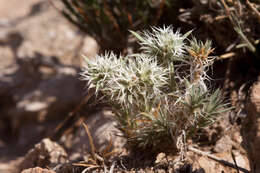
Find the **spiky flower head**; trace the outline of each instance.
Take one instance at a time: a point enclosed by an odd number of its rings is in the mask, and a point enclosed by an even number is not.
[[[82,73],[83,79],[88,81],[88,88],[96,88],[96,92],[101,91],[104,95],[110,96],[111,100],[114,100],[119,103],[126,105],[133,104],[133,100],[139,100],[143,102],[144,98],[150,99],[154,97],[162,94],[164,87],[168,84],[167,73],[167,69],[159,66],[157,62],[154,58],[143,55],[138,55],[127,58],[121,57],[117,57],[112,53],[108,53],[103,56],[97,56],[95,60],[93,61],[86,59],[86,65]]]
[[[194,36],[189,42],[189,46],[186,48],[188,53],[189,53],[188,57],[188,61],[190,66],[191,79],[191,83],[197,85],[201,86],[205,90],[207,90],[207,86],[206,88],[205,83],[206,80],[210,80],[206,73],[209,66],[213,64],[216,57],[214,56],[210,56],[210,55],[214,50],[214,48],[212,48],[212,42],[209,40],[204,41],[206,42],[198,41]]]
[[[158,61],[165,63],[167,63],[171,61],[177,60],[181,58],[185,52],[185,43],[184,41],[186,38],[191,32],[191,31],[183,35],[178,31],[174,32],[172,27],[170,26],[166,27],[164,26],[163,28],[153,27],[150,29],[153,31],[145,31],[140,35],[134,32],[131,32],[139,39],[139,43],[141,46],[140,50],[141,49],[147,54],[151,56],[155,56],[159,57]]]
[[[113,77],[113,75],[118,68],[122,65],[121,62],[122,60],[117,58],[117,56],[111,52],[112,53],[106,53],[103,55],[96,55],[95,60],[91,60],[86,57],[85,58],[85,63],[83,68],[83,72],[81,73],[82,77],[82,81],[83,80],[87,81],[88,88],[95,88],[96,90],[96,94],[101,88],[105,88],[109,85],[108,81],[110,81]]]
[[[212,64],[215,57],[209,56],[214,50],[214,48],[212,48],[212,42],[210,40],[206,40],[206,41],[204,44],[202,41],[198,41],[194,36],[190,42],[190,45],[187,50],[189,53],[194,62],[202,66],[208,66]]]

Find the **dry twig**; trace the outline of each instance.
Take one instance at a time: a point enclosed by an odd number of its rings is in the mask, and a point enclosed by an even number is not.
[[[221,0],[221,2],[224,8],[226,14],[233,26],[236,26],[236,24],[233,19],[232,16],[232,15],[228,6],[225,1],[226,0]]]
[[[188,146],[188,150],[192,151],[193,152],[201,155],[206,156],[209,158],[214,160],[226,166],[228,166],[235,169],[239,169],[241,171],[245,173],[250,173],[247,169],[240,167],[234,164],[220,158],[212,154],[210,154],[195,148],[191,146]]]
[[[237,55],[233,52],[229,52],[229,53],[222,54],[220,57],[220,59],[225,59],[230,58],[235,56]]]
[[[93,139],[91,135],[90,131],[88,127],[84,122],[83,125],[88,136],[90,146],[91,150],[91,157],[89,158],[85,161],[78,163],[72,164],[76,166],[87,167],[82,171],[85,172],[86,172],[90,170],[91,169],[98,169],[103,168],[107,173],[107,165],[106,165],[108,157],[115,153],[115,150],[110,151],[112,147],[112,140],[111,136],[110,139],[109,143],[105,148],[103,151],[99,152],[98,153],[94,145]],[[110,170],[110,171],[114,169],[115,163],[113,162],[111,167]]]
[[[57,140],[64,134],[72,127],[76,124],[82,115],[79,114],[79,113],[82,109],[83,105],[84,107],[94,95],[95,94],[94,90],[89,90],[88,93],[78,106],[71,112],[69,114],[56,128],[54,131],[54,132],[50,138],[55,141]],[[88,113],[90,113],[95,112],[96,106],[95,108],[94,106],[89,108]]]
[[[95,155],[96,151],[95,146],[94,147],[93,139],[90,133],[88,126],[84,123],[83,124],[83,125],[87,134],[89,139],[89,143],[91,148],[91,154],[95,161],[97,160],[96,153]]]
[[[258,19],[258,20],[260,24],[260,13],[255,7],[253,3],[249,2],[249,0],[246,0],[246,3],[253,12],[254,10],[254,12],[256,15]]]

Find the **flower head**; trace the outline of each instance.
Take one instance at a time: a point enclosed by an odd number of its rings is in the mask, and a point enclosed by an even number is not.
[[[86,59],[86,65],[83,72],[80,74],[83,76],[83,80],[88,80],[88,88],[96,88],[96,92],[100,91],[104,94],[110,96],[111,100],[115,100],[117,102],[121,104],[133,104],[133,100],[141,101],[144,100],[144,97],[148,99],[159,95],[163,93],[163,88],[167,85],[168,81],[167,74],[167,69],[159,66],[157,62],[154,58],[143,55],[138,55],[127,58],[120,57],[116,57],[113,53],[108,53],[104,55],[96,57],[96,60],[92,61]]]
[[[165,27],[165,26],[162,28],[152,27],[152,32],[148,31],[144,31],[140,37],[136,32],[132,32],[139,40],[140,46],[141,44],[141,49],[147,54],[151,55],[152,56],[157,56],[159,61],[166,63],[169,63],[169,61],[174,61],[174,60],[182,58],[182,57],[185,52],[185,43],[184,41],[186,38],[191,32],[192,31],[185,33],[187,34],[183,35],[178,31],[174,32],[172,27],[171,26]]]

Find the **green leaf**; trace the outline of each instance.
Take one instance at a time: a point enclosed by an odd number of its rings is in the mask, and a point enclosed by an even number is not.
[[[134,35],[137,39],[143,42],[145,42],[145,40],[137,33],[133,31],[129,30],[130,33]]]
[[[185,38],[189,36],[193,31],[194,30],[192,30],[188,31],[187,33],[185,33],[183,37]]]
[[[128,95],[128,102],[132,104],[133,104],[133,97],[130,93],[130,95]]]

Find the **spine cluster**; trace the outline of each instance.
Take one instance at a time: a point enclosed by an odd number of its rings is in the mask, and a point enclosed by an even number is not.
[[[182,34],[178,31],[174,32],[172,26],[160,28],[154,27],[151,30],[138,33],[130,31],[138,40],[140,45],[140,53],[131,54],[124,57],[115,55],[113,52],[97,56],[95,60],[90,60],[86,58],[86,64],[82,73],[83,80],[87,81],[88,88],[95,88],[96,92],[102,94],[106,102],[110,104],[114,111],[115,116],[117,120],[117,127],[121,130],[124,137],[128,140],[129,144],[140,147],[154,147],[165,146],[178,147],[177,144],[183,135],[189,137],[195,134],[197,130],[213,123],[218,115],[225,111],[223,99],[219,89],[213,92],[209,89],[211,80],[207,75],[208,67],[213,64],[216,57],[210,55],[213,51],[210,41],[203,42],[199,41],[195,38],[189,39],[187,38],[191,33]]]

